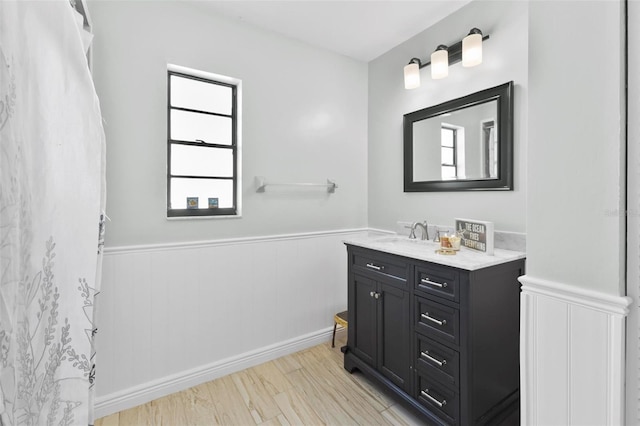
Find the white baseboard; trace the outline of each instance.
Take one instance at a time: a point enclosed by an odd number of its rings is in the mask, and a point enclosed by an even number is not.
[[[303,350],[316,345],[329,342],[333,331],[333,327],[330,327],[289,340],[248,352],[213,363],[185,371],[111,394],[96,398],[95,419],[107,416],[189,388],[244,369],[293,353]]]
[[[624,425],[625,345],[625,321],[631,299],[624,296],[615,296],[527,276],[519,278],[522,284],[521,312],[521,424],[530,426],[555,424],[572,425]]]

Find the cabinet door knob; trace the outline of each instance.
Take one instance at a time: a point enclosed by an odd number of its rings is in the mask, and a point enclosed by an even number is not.
[[[381,294],[379,293],[375,293],[374,295],[375,299],[379,299],[379,298]]]
[[[371,291],[370,294],[371,297],[374,297],[375,293],[376,292]]]

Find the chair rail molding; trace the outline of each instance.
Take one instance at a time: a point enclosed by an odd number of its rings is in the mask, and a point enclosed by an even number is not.
[[[625,378],[625,319],[629,312],[630,298],[625,296],[616,296],[525,275],[519,278],[522,284],[521,305],[521,423],[528,425],[563,424],[568,425],[583,425],[587,424],[610,425],[624,424]]]

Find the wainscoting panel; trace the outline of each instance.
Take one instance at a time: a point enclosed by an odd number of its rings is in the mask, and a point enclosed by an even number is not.
[[[585,290],[575,287],[524,276],[519,279],[523,283],[521,301],[521,367],[522,425],[619,425],[624,423],[624,360],[625,342],[624,325],[630,299]]]
[[[333,315],[347,307],[347,256],[342,240],[367,230],[348,230],[331,232],[154,246],[112,248],[105,250],[102,291],[97,312],[98,333],[97,390],[96,413],[98,417],[138,405],[171,393],[316,344],[329,341],[333,324]]]

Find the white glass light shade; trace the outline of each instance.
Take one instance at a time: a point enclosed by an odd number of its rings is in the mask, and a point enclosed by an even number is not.
[[[441,79],[447,77],[448,73],[448,51],[444,49],[434,51],[431,55],[431,75],[433,79]]]
[[[412,89],[420,87],[420,80],[419,65],[416,63],[410,63],[404,67],[404,79],[405,89]]]
[[[482,39],[483,37],[481,33],[474,33],[468,35],[463,39],[462,44],[462,63],[464,67],[472,67],[478,65],[482,63]]]

